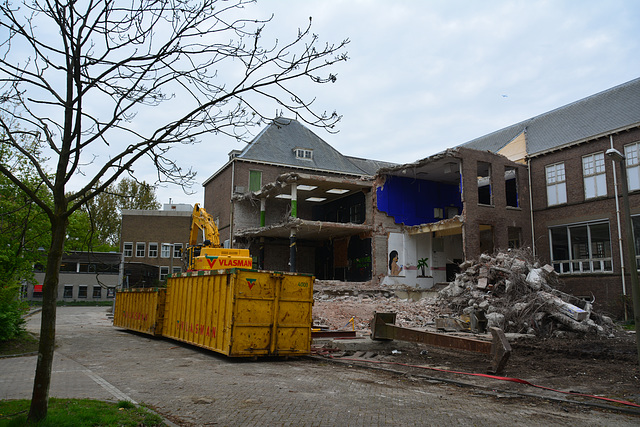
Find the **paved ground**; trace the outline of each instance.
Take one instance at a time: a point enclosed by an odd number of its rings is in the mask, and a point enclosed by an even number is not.
[[[533,425],[636,426],[640,424],[638,416],[543,400],[483,391],[345,364],[337,364],[308,359],[243,361],[234,360],[168,340],[152,338],[113,328],[105,308],[61,307],[58,311],[58,343],[51,393],[55,397],[87,397],[115,401],[125,399],[149,405],[179,425],[256,426],[330,426],[427,425],[526,426]],[[36,356],[0,359],[0,399],[30,398]],[[29,322],[29,329],[39,329],[39,315],[34,315]]]

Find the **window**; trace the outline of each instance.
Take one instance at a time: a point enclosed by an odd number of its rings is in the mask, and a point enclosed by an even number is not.
[[[161,253],[161,257],[164,258],[170,258],[171,256],[171,248],[172,250],[171,244],[165,243],[162,244]]]
[[[566,203],[567,202],[566,189],[566,181],[564,163],[559,163],[546,166],[547,199],[547,205],[550,206]]]
[[[521,244],[521,228],[519,227],[508,227],[508,248],[513,249],[515,249],[520,248]]]
[[[309,149],[305,149],[297,148],[298,149],[294,149],[294,151],[296,158],[300,159],[311,160],[313,151]]]
[[[160,269],[160,280],[166,280],[166,278],[169,273],[169,267],[165,266],[161,266]]]
[[[115,292],[115,287],[108,287],[107,290],[107,298],[115,298],[116,290]]]
[[[136,257],[145,257],[145,248],[146,246],[144,242],[139,242],[137,243],[136,244]]]
[[[627,172],[628,190],[631,191],[640,190],[640,142],[636,142],[625,146],[624,148],[626,161]]]
[[[585,200],[596,197],[607,196],[604,153],[597,153],[591,155],[583,156],[582,161],[585,196]]]
[[[88,292],[87,286],[86,286],[83,285],[78,287],[78,298],[87,298],[87,290]]]
[[[174,265],[172,272],[172,274],[180,274],[182,272],[182,268],[180,267],[175,267]]]
[[[514,167],[510,167],[506,166],[505,169],[505,183],[506,205],[509,207],[519,207],[518,188],[517,169]]]
[[[156,258],[158,255],[158,243],[149,243],[149,250],[148,254],[149,258]]]
[[[631,217],[632,221],[632,225],[634,236],[634,240],[636,252],[636,264],[638,269],[640,269],[640,215]]]
[[[254,192],[260,191],[262,186],[262,172],[260,171],[252,170],[248,173],[250,173],[249,178],[249,191]]]
[[[176,258],[181,258],[182,254],[182,244],[180,243],[174,243],[173,246],[173,257]]]
[[[95,286],[94,285],[93,290],[92,298],[97,299],[101,299],[102,297],[102,287],[100,286]]]
[[[478,195],[478,204],[488,205],[492,205],[491,177],[491,165],[488,163],[479,161],[477,164]]]
[[[125,257],[132,257],[133,253],[133,243],[131,242],[125,242],[123,245],[124,258]]]
[[[73,286],[71,285],[65,285],[64,287],[63,298],[73,298]]]
[[[612,271],[611,245],[608,221],[568,225],[549,228],[552,265],[559,274],[574,274]]]

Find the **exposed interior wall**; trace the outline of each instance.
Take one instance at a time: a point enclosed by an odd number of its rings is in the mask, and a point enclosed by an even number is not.
[[[457,208],[458,212],[462,212],[462,204],[459,186],[418,179],[392,176],[387,176],[383,185],[377,187],[377,208],[381,211],[386,213],[394,218],[396,223],[409,226],[436,222],[443,218],[434,217],[434,208],[439,208],[443,211],[450,211],[451,206]]]

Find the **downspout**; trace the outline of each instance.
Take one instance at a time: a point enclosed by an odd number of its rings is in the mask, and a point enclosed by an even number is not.
[[[235,159],[233,159],[232,162],[231,174],[232,174],[231,180],[230,203],[230,207],[229,230],[229,247],[232,248],[233,246],[233,233],[234,229],[233,227],[234,207],[233,196],[234,192],[235,176]]]
[[[615,160],[612,160],[612,164],[614,184],[614,192],[616,207],[617,226],[618,234],[618,239],[620,255],[621,272],[622,292],[623,296],[626,296],[625,272],[625,268],[623,246],[623,240],[621,226],[620,208],[618,191],[617,176],[615,165]],[[610,135],[610,148],[614,149],[613,142],[613,137],[614,136]],[[628,320],[628,316],[625,303],[625,310],[624,315],[625,321]]]
[[[537,254],[536,245],[534,221],[534,216],[533,201],[531,183],[531,171],[530,158],[527,158],[528,175],[529,181],[529,189],[530,215],[531,228],[532,238],[532,247],[533,253],[534,259]]]

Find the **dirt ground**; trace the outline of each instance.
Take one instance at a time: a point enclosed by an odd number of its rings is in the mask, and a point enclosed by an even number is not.
[[[531,335],[515,336],[509,335],[512,352],[503,376],[525,380],[535,385],[568,392],[602,396],[634,402],[640,404],[640,376],[635,335],[621,329],[612,336],[591,336],[559,338],[538,338]],[[433,318],[441,314],[427,297],[416,301],[379,294],[375,296],[365,291],[357,291],[351,295],[333,295],[322,292],[316,295],[313,311],[314,323],[333,329],[355,329],[359,336],[370,336],[369,322],[375,312],[398,312],[397,323],[403,327],[433,329]],[[426,346],[410,343],[398,343],[377,355],[377,359],[395,364],[419,365],[439,369],[469,373],[487,373],[491,360],[485,355]],[[500,380],[495,387],[502,390],[522,389],[522,385]],[[423,375],[451,378],[451,374],[427,369]],[[475,383],[488,381],[460,374],[460,380]],[[390,365],[395,369],[408,369],[401,365]],[[480,338],[469,333],[470,338]],[[353,324],[348,320],[354,317]]]

